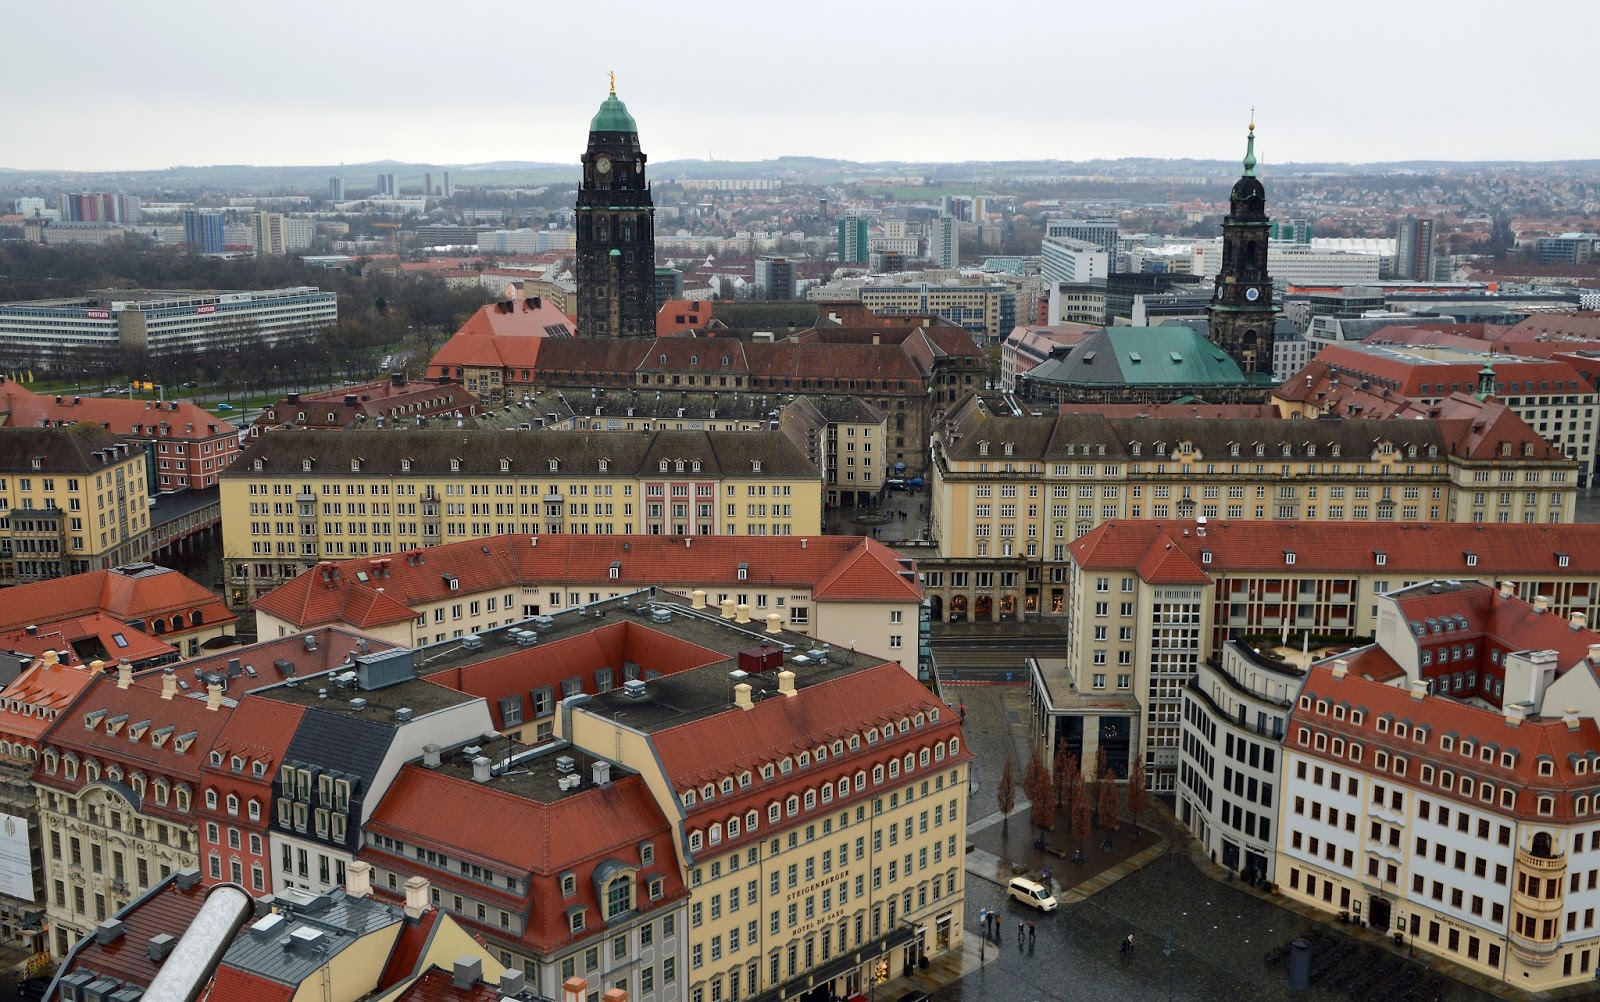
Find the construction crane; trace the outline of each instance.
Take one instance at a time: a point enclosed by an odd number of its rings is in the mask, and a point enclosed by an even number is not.
[[[372,224],[374,229],[388,229],[390,232],[390,237],[391,253],[398,254],[398,232],[402,224],[391,222],[382,222]]]

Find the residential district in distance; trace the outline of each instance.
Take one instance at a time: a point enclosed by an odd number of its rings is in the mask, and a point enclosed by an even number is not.
[[[241,268],[282,256],[337,283],[249,289],[91,289],[0,304],[0,579],[10,586],[0,619],[0,935],[60,999],[526,999],[688,1002],[851,998],[917,990],[922,970],[970,971],[967,884],[1035,876],[1070,900],[1068,853],[1096,851],[1060,794],[1094,806],[1109,833],[1150,793],[1197,864],[1346,928],[1389,937],[1453,976],[1539,992],[1592,982],[1600,962],[1597,895],[1600,638],[1587,622],[1600,582],[1600,528],[1579,519],[1595,469],[1600,241],[1552,183],[1525,181],[1544,216],[1509,243],[1499,215],[1446,218],[1432,192],[1395,183],[1393,236],[1317,237],[1311,206],[1338,201],[1340,181],[1288,180],[1301,217],[1272,218],[1252,124],[1224,197],[1153,207],[1103,194],[1142,177],[1000,178],[924,199],[928,176],[652,180],[636,122],[613,89],[593,118],[576,190],[499,190],[442,170],[408,193],[385,171],[374,195],[240,195],[153,206],[131,191],[22,194],[0,230],[38,253],[214,256]],[[200,356],[307,350],[327,339],[358,284],[476,289],[482,304],[437,345],[406,333],[372,378],[272,390],[242,411],[117,366],[180,374]],[[964,730],[961,636],[1016,652],[1005,679],[1028,690],[1025,751],[1039,761],[1016,804],[1036,809],[999,868],[972,850],[993,814]],[[214,590],[163,564],[215,555]],[[1038,185],[1099,192],[1085,199],[1023,197]],[[1189,232],[1157,237],[1125,228],[1160,218]]]

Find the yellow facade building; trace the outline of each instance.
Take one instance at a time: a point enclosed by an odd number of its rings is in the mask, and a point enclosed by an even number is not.
[[[781,432],[654,431],[649,434],[486,432],[438,430],[269,433],[253,443],[220,483],[229,604],[239,608],[322,561],[400,553],[443,543],[506,533],[705,536],[793,536],[821,534],[822,494],[821,471]]]
[[[67,427],[0,428],[0,585],[38,581],[147,560],[150,554],[150,521],[145,452],[97,425],[84,423]]]
[[[930,510],[939,556],[920,560],[934,613],[946,620],[1004,620],[1023,614],[1066,615],[1070,584],[1069,543],[1108,520],[1212,519],[1359,524],[1450,522],[1524,524],[1571,522],[1574,516],[1579,467],[1504,408],[1494,404],[1479,421],[1323,419],[1316,422],[1266,418],[1115,418],[1096,413],[1042,414],[1015,410],[1003,400],[971,395],[934,432]]]

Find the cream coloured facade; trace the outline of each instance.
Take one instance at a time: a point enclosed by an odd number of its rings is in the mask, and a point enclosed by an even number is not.
[[[972,396],[933,434],[930,508],[938,555],[921,561],[936,614],[946,620],[1001,620],[1023,615],[1061,615],[1067,611],[1068,547],[1074,539],[1111,520],[1206,518],[1300,523],[1325,521],[1352,526],[1452,522],[1511,524],[1563,523],[1573,520],[1577,490],[1576,464],[1547,447],[1518,441],[1508,453],[1469,458],[1433,422],[1341,420],[1107,418],[1098,414],[1014,415],[1009,404]]]
[[[445,543],[505,533],[700,536],[795,536],[821,533],[822,487],[819,470],[780,432],[655,432],[648,436],[498,432],[340,432],[265,435],[255,441],[221,481],[224,564],[230,605],[240,607],[323,560],[395,554]]]

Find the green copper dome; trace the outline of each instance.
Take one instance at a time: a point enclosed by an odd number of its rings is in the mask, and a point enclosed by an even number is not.
[[[634,133],[638,132],[636,123],[623,102],[619,100],[614,89],[602,104],[598,112],[591,120],[590,132],[617,132]]]

